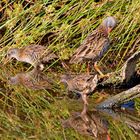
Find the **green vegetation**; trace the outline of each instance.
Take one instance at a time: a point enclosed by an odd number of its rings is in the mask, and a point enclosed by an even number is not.
[[[102,0],[102,2],[94,2],[94,0],[20,0],[0,0],[0,60],[2,64],[4,62],[4,58],[8,49],[16,47],[17,48],[23,47],[32,44],[38,44],[45,45],[57,53],[61,61],[70,59],[74,51],[80,44],[87,35],[90,32],[96,28],[106,16],[115,16],[118,20],[118,25],[111,34],[110,37],[112,41],[112,47],[100,62],[100,64],[106,71],[110,71],[119,69],[128,57],[137,50],[139,49],[140,41],[140,0]],[[71,129],[64,129],[61,124],[61,120],[68,118],[70,115],[68,108],[69,105],[64,91],[63,85],[59,85],[59,79],[55,76],[66,71],[59,65],[61,65],[58,60],[54,63],[45,68],[45,73],[52,76],[56,81],[57,86],[53,89],[54,95],[49,91],[43,90],[36,91],[20,86],[15,86],[7,84],[8,76],[12,76],[22,71],[30,71],[31,69],[24,64],[16,61],[10,61],[6,66],[0,65],[0,137],[3,139],[39,139],[43,140],[48,139],[55,140],[70,139],[74,140],[77,139],[84,140],[86,136],[83,136]],[[123,133],[123,129],[126,129],[126,126],[122,127],[121,125],[113,125],[110,127],[113,137],[116,129],[118,136],[121,132],[122,139],[136,139],[134,134],[132,132],[128,135],[127,133]],[[84,63],[81,67],[75,65],[71,66],[71,71],[79,73],[86,71]],[[140,99],[136,99],[136,108],[140,113]],[[52,70],[48,72],[48,68]],[[55,75],[51,75],[53,71]],[[59,97],[63,97],[63,99],[59,99]],[[109,65],[114,64],[112,67]],[[82,109],[82,106],[78,108]]]

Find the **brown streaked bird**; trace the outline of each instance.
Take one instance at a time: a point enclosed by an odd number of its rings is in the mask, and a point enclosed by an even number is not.
[[[75,76],[67,75],[62,75],[61,78],[61,82],[65,83],[65,85],[66,83],[68,87],[68,91],[76,92],[77,93],[81,94],[82,99],[84,103],[84,105],[88,105],[87,98],[87,94],[88,94],[94,91],[96,87],[98,82],[98,78],[97,75],[82,74],[80,75]]]
[[[80,46],[75,52],[70,61],[71,65],[73,63],[78,63],[86,61],[86,62],[91,61],[93,64],[94,62],[94,69],[102,76],[104,76],[102,72],[100,70],[97,65],[97,61],[99,61],[104,55],[108,50],[110,47],[110,41],[108,36],[109,34],[115,26],[116,26],[117,22],[115,18],[111,16],[110,16],[106,18],[105,18],[99,27],[86,37],[86,38]],[[89,69],[88,70],[89,72]]]
[[[44,46],[40,45],[31,45],[21,48],[15,48],[9,49],[7,53],[7,57],[5,61],[6,64],[8,60],[9,61],[11,58],[15,58],[19,61],[25,62],[30,64],[34,66],[36,68],[38,65],[41,71],[42,69],[43,71],[44,66],[43,64],[48,62],[53,59],[58,58],[52,51]]]

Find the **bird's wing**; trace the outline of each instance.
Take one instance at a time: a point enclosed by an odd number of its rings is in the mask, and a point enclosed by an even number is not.
[[[44,54],[41,61],[44,63],[47,62],[51,61],[49,60],[57,59],[59,57],[54,53],[52,52],[54,51],[49,50],[48,51],[47,50],[45,54],[44,52]]]
[[[45,47],[41,45],[29,45],[31,46],[27,46],[23,48],[21,48],[21,55],[24,56],[36,57],[37,58],[41,57],[41,56],[45,50]]]
[[[76,51],[70,61],[70,63],[76,63],[87,60],[92,60],[97,61],[99,58],[100,57],[104,54],[105,51],[107,51],[109,45],[109,41],[108,37],[104,36],[103,34],[99,32],[99,33],[96,31],[94,31],[94,32],[87,36],[87,38],[85,39],[81,45]]]
[[[28,54],[32,54],[32,56],[36,57],[33,59],[37,59],[36,58],[42,61],[43,62],[48,62],[53,59],[58,58],[53,52],[53,51],[48,48],[41,45],[31,45],[27,47],[23,50],[26,50],[27,54],[28,56]]]

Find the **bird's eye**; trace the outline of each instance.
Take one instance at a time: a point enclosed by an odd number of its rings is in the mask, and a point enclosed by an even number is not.
[[[9,55],[15,54],[15,51],[13,50],[9,52]]]
[[[10,53],[8,53],[7,55],[9,58],[10,54]]]

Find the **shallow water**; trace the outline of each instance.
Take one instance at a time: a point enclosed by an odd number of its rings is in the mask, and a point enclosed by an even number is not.
[[[75,139],[84,139],[107,140],[136,140],[140,139],[140,117],[134,108],[129,109],[107,110],[100,110],[94,109],[98,99],[97,94],[90,96],[88,100],[89,104],[88,108],[84,107],[81,99],[71,99],[67,96],[67,92],[64,86],[60,84],[58,75],[49,72],[45,73],[46,72],[38,73],[34,70],[30,70],[26,72],[20,72],[15,69],[13,71],[9,71],[5,69],[1,70],[0,83],[0,99],[1,111],[0,118],[1,130],[0,132],[2,136],[10,135],[14,135],[14,138],[18,138],[22,136],[19,136],[25,134],[28,136],[25,138],[36,137],[36,130],[31,130],[36,127],[41,131],[38,135],[39,139],[42,139],[44,133],[48,128],[52,129],[52,132],[47,132],[51,137],[47,139],[52,139],[53,131],[54,133],[53,138],[63,139],[65,134],[65,140],[70,138]],[[115,94],[120,92],[120,90],[114,90],[107,89],[99,92],[102,93],[107,94],[106,98],[111,94]],[[35,120],[35,125],[31,126],[26,124],[31,118],[32,124]],[[57,136],[56,134],[62,134],[61,130],[63,127],[63,135]],[[3,126],[4,121],[7,125],[9,124],[12,126]],[[21,130],[20,127],[17,130],[17,127],[21,125],[24,124]],[[21,134],[17,135],[13,133],[18,133],[19,129]],[[75,138],[73,132],[71,134],[71,130],[74,130]],[[48,115],[44,116],[44,111]],[[42,120],[47,125],[42,124]],[[14,127],[14,132],[10,130]],[[33,111],[36,113],[32,116]],[[9,119],[11,122],[6,123]],[[1,119],[5,116],[5,120]],[[18,122],[18,126],[14,124]],[[28,128],[27,130],[27,126],[32,128],[32,129]],[[38,112],[41,114],[36,114]],[[55,121],[57,117],[57,122]],[[48,122],[52,122],[51,124]],[[36,123],[39,122],[40,124]],[[66,132],[69,131],[69,133]]]

